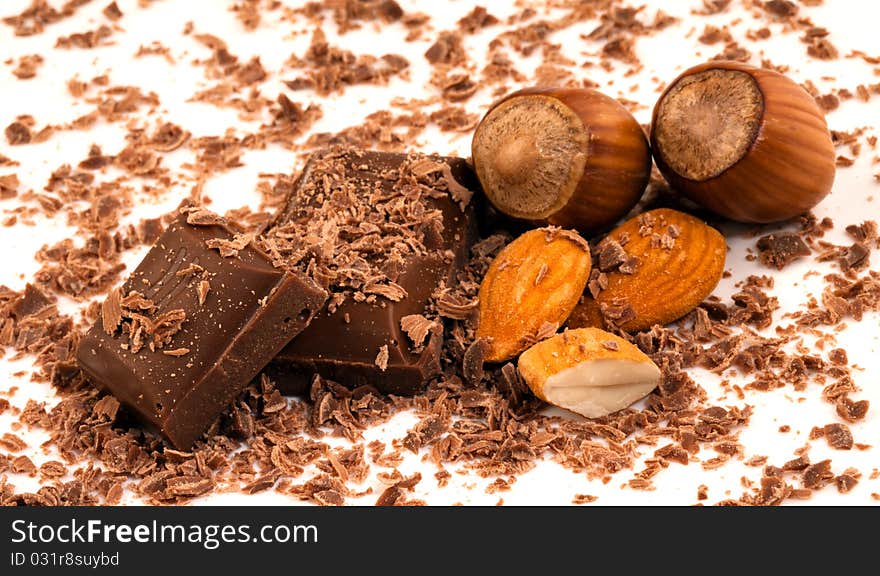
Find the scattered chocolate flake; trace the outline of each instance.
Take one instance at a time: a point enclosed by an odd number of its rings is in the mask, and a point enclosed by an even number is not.
[[[19,56],[18,64],[12,73],[20,80],[30,79],[36,77],[37,70],[44,61],[43,57],[38,54]]]
[[[866,246],[872,243],[877,244],[880,239],[880,234],[878,234],[878,225],[876,221],[868,220],[859,225],[850,225],[846,227],[846,232],[856,240]]]
[[[858,484],[861,474],[856,468],[848,468],[841,474],[835,477],[834,480],[839,493],[844,494],[849,492]]]
[[[726,44],[722,51],[711,58],[710,60],[729,60],[743,62],[748,62],[751,58],[751,52],[734,41]]]
[[[67,468],[60,462],[53,460],[46,462],[40,466],[39,473],[42,479],[52,479],[64,477],[67,473]]]
[[[618,327],[632,320],[636,317],[636,313],[632,306],[624,298],[615,298],[608,302],[604,302],[600,303],[600,310],[606,325],[611,326]]]
[[[478,385],[482,380],[484,373],[483,367],[491,346],[490,340],[485,338],[478,338],[466,350],[463,357],[462,374],[466,382],[473,386]]]
[[[806,41],[808,44],[807,53],[812,57],[823,60],[833,60],[838,58],[838,50],[827,38],[821,37],[809,37]]]
[[[668,444],[668,445],[655,451],[653,455],[657,458],[661,458],[667,461],[676,462],[683,465],[687,465],[689,461],[689,452],[680,446],[673,444]]]
[[[204,305],[208,294],[210,290],[210,284],[208,280],[199,280],[197,287],[198,300],[200,305]]]
[[[483,28],[495,25],[499,23],[499,19],[493,15],[487,12],[486,8],[482,6],[475,6],[473,10],[458,21],[459,28],[464,32],[473,33]]]
[[[763,236],[757,242],[757,247],[759,251],[759,259],[764,265],[781,270],[793,261],[811,254],[809,247],[797,233],[779,233]]]
[[[211,226],[223,223],[224,221],[220,216],[213,212],[202,208],[199,208],[194,210],[190,210],[187,215],[187,223],[194,226]]]
[[[572,500],[572,504],[580,505],[594,502],[599,499],[597,496],[585,494],[575,494]]]
[[[30,143],[32,138],[31,132],[27,125],[19,121],[14,121],[5,128],[5,135],[8,143],[13,146]]]
[[[191,136],[189,132],[174,124],[167,122],[160,126],[150,140],[149,143],[154,150],[162,152],[169,152],[175,150],[184,144]]]
[[[836,410],[838,415],[845,420],[849,422],[856,422],[864,419],[867,413],[869,406],[869,401],[865,400],[857,401],[850,400],[847,396],[843,396],[836,402]]]
[[[45,0],[32,0],[30,6],[17,15],[4,17],[3,22],[14,28],[15,36],[30,36],[42,33],[47,25],[55,23],[74,15],[79,7],[88,2],[83,0],[69,0],[64,3],[60,10],[53,7]]]
[[[726,10],[731,1],[732,0],[703,0],[703,6],[702,10],[694,12],[703,15],[711,15],[720,13]]]
[[[425,57],[431,64],[459,65],[464,64],[467,60],[467,55],[463,47],[461,33],[454,31],[441,32],[437,40],[428,49],[425,53]]]
[[[20,183],[16,174],[9,174],[7,175],[0,175],[0,199],[8,199],[16,197],[18,193],[17,191]]]
[[[848,362],[848,357],[846,351],[840,348],[832,349],[828,354],[828,358],[831,363],[838,366],[846,365]]]
[[[707,25],[698,39],[701,43],[709,45],[715,44],[721,41],[728,42],[734,40],[728,31],[711,25]]]
[[[769,0],[763,4],[764,10],[777,17],[786,19],[795,16],[798,12],[798,7],[795,3],[788,0]]]
[[[823,430],[825,438],[831,448],[839,450],[850,450],[853,446],[853,437],[848,427],[843,424],[836,423],[826,425]]]
[[[419,501],[407,501],[404,496],[406,492],[411,492],[414,488],[421,480],[421,474],[417,472],[411,476],[398,481],[384,490],[377,500],[375,506],[407,506],[422,503]]]
[[[598,297],[600,293],[608,287],[608,278],[606,274],[598,270],[598,268],[593,268],[591,271],[587,286],[590,294],[594,299]]]
[[[110,335],[114,334],[122,321],[123,315],[122,300],[120,290],[117,288],[110,292],[102,304],[101,310],[102,312],[102,325],[105,332]]]
[[[599,247],[598,260],[598,265],[599,271],[607,273],[615,270],[628,260],[628,255],[618,241],[610,239],[605,239]]]
[[[387,344],[380,347],[380,348],[375,360],[375,364],[383,371],[387,369],[389,358],[389,349]]]
[[[75,33],[65,37],[59,37],[56,42],[55,47],[66,49],[76,48],[83,49],[90,49],[107,44],[106,39],[110,37],[113,33],[113,29],[106,25],[102,25],[96,29],[81,33]]]
[[[191,351],[187,348],[184,347],[171,350],[163,350],[163,354],[168,356],[179,357],[187,355]]]
[[[25,474],[29,476],[35,476],[38,470],[36,466],[30,458],[24,455],[21,455],[11,460],[9,468],[13,473]]]
[[[208,247],[213,249],[217,249],[222,257],[237,257],[239,252],[247,246],[253,241],[253,234],[236,234],[232,240],[221,238],[206,240],[205,242]]]
[[[780,504],[792,494],[792,487],[786,483],[783,479],[777,476],[763,476],[760,481],[760,491],[747,503],[763,506],[775,506]]]
[[[343,90],[343,86],[368,83],[384,83],[391,77],[405,72],[409,66],[408,60],[398,54],[386,54],[378,58],[370,55],[356,56],[352,53],[329,44],[323,31],[319,28],[313,33],[310,47],[302,59],[293,56],[288,62],[292,67],[306,70],[306,74],[284,83],[292,90],[314,89],[320,96]]]
[[[832,481],[834,476],[831,470],[831,460],[827,459],[809,466],[804,470],[802,480],[805,488],[814,489],[820,489]]]
[[[17,452],[23,450],[28,447],[27,443],[15,434],[7,432],[0,437],[0,446],[10,452]]]
[[[115,0],[103,8],[102,12],[104,15],[106,17],[114,22],[120,20],[124,15],[118,6]]]

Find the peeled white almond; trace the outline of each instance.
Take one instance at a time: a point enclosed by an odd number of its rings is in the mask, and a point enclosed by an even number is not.
[[[518,364],[519,372],[536,396],[549,403],[590,418],[601,417],[627,407],[647,395],[660,383],[661,371],[651,360],[635,346],[615,335],[596,328],[582,328],[564,332],[534,345],[520,356]]]

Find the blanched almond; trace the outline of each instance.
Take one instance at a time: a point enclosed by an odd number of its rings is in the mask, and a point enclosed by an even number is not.
[[[597,418],[625,408],[647,395],[658,385],[661,375],[659,368],[640,350],[620,337],[596,328],[581,328],[564,332],[534,345],[520,356],[518,364],[519,372],[536,396],[549,403],[590,418]]]

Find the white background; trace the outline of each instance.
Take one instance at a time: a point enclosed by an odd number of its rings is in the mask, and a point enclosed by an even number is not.
[[[179,124],[197,136],[222,134],[228,127],[256,127],[240,121],[235,111],[186,101],[196,92],[213,84],[190,61],[209,57],[209,50],[181,34],[187,20],[195,23],[195,32],[218,35],[243,62],[256,54],[270,75],[260,89],[270,99],[283,90],[296,101],[319,100],[325,114],[312,131],[335,131],[359,123],[369,112],[386,107],[393,97],[418,98],[434,94],[428,83],[431,71],[422,55],[439,31],[455,28],[455,21],[473,8],[473,2],[399,0],[405,10],[431,13],[434,30],[417,43],[404,43],[405,29],[399,24],[379,27],[369,24],[338,39],[332,23],[324,27],[330,41],[358,53],[399,52],[411,60],[410,81],[393,79],[388,86],[361,86],[323,100],[310,93],[289,93],[281,82],[297,75],[282,63],[293,53],[302,56],[308,45],[312,28],[302,23],[278,22],[274,16],[266,17],[257,32],[247,32],[227,8],[232,2],[190,2],[161,0],[142,10],[135,1],[119,0],[124,16],[108,45],[94,50],[52,50],[56,37],[92,29],[106,21],[99,12],[107,2],[97,1],[81,9],[75,17],[50,26],[42,35],[17,39],[9,26],[0,26],[0,126],[6,127],[18,114],[34,114],[39,126],[69,122],[91,108],[71,99],[65,82],[76,75],[83,81],[107,72],[113,85],[135,85],[159,95],[158,117]],[[658,7],[682,20],[656,36],[639,39],[636,50],[646,67],[636,77],[623,78],[624,65],[609,73],[596,66],[577,74],[599,83],[603,92],[643,103],[636,117],[648,123],[657,88],[652,78],[669,81],[686,68],[718,53],[722,45],[702,46],[696,40],[705,24],[723,25],[742,19],[731,31],[753,54],[752,63],[760,63],[761,50],[773,63],[790,65],[790,75],[800,83],[811,79],[823,93],[833,88],[880,82],[880,77],[860,58],[820,61],[809,58],[797,34],[776,35],[757,46],[744,40],[745,30],[761,28],[735,0],[729,12],[708,18],[690,15],[702,2],[644,1],[643,19],[650,20]],[[673,464],[654,479],[655,491],[624,489],[634,470],[624,470],[607,484],[591,481],[548,460],[517,479],[509,492],[486,494],[483,488],[493,480],[455,473],[446,488],[436,489],[435,467],[409,452],[400,472],[422,471],[423,479],[412,496],[434,504],[495,504],[502,496],[505,504],[569,504],[574,494],[593,494],[602,505],[695,504],[698,485],[709,486],[709,503],[743,494],[742,477],[757,481],[761,471],[734,460],[717,470],[704,471],[699,463]],[[856,442],[873,445],[869,450],[832,451],[822,439],[811,443],[810,460],[832,458],[836,474],[853,465],[864,474],[855,491],[842,497],[831,485],[801,504],[873,504],[871,494],[880,492],[880,481],[867,478],[880,462],[880,361],[877,356],[880,324],[876,313],[838,333],[838,344],[847,350],[860,391],[853,397],[872,401],[867,420],[851,426]],[[741,435],[747,457],[767,454],[770,463],[781,465],[806,443],[811,427],[838,421],[832,405],[821,400],[821,385],[814,384],[800,394],[787,387],[774,392],[748,393],[745,403],[753,405],[753,418]],[[101,123],[88,132],[60,132],[43,144],[11,147],[0,138],[0,153],[18,160],[21,166],[0,168],[0,174],[16,172],[24,189],[41,190],[53,170],[66,161],[74,165],[84,158],[92,141],[110,155],[124,148],[125,123]],[[871,178],[880,168],[870,162],[877,152],[866,149],[853,167],[839,170],[833,193],[816,210],[818,217],[832,216],[838,224],[827,240],[846,244],[843,227],[869,218],[880,219],[880,186]],[[212,177],[204,188],[217,211],[258,202],[254,189],[260,172],[293,172],[304,160],[299,154],[272,145],[264,151],[244,151],[244,166]],[[855,48],[880,57],[877,23],[880,19],[880,4],[853,0],[827,0],[823,6],[800,10],[827,29],[843,57]],[[41,246],[70,236],[62,211],[53,219],[39,219],[36,227],[0,228],[0,283],[19,290],[40,266],[31,257]],[[821,276],[803,277],[815,264],[802,260],[776,275],[775,293],[783,307],[775,316],[801,308],[810,294],[821,295]],[[715,290],[723,299],[735,291],[733,284],[753,273],[770,273],[743,258],[754,242],[745,228],[725,230],[730,248],[726,268],[733,274]],[[134,221],[166,212],[188,193],[193,183],[179,165],[193,157],[190,151],[183,149],[165,156],[162,164],[171,168],[177,182],[161,201],[145,201],[131,217]],[[0,391],[18,387],[8,398],[12,404],[22,408],[30,397],[53,404],[53,390],[12,373],[32,368],[29,359],[14,362],[0,359]],[[850,100],[828,116],[829,126],[840,131],[867,126],[877,135],[880,124],[880,96],[867,103]],[[594,61],[601,45],[580,39],[595,27],[591,22],[551,36],[575,62]],[[471,134],[452,135],[429,128],[412,146],[420,150],[468,156]],[[253,495],[215,494],[196,502],[217,504],[298,504],[296,499],[270,492]],[[46,59],[35,79],[18,82],[7,59],[38,52]],[[417,418],[405,412],[385,425],[365,432],[365,440],[401,438]],[[39,447],[47,437],[41,430],[16,430],[31,446],[26,451],[37,464],[56,457],[50,448]],[[743,401],[724,396],[714,375],[698,369],[692,374],[717,403],[743,405]],[[160,57],[132,58],[139,47],[158,40],[170,48],[176,62],[173,66]],[[497,26],[465,40],[480,69],[487,41],[501,31]],[[493,98],[486,88],[465,104],[471,112],[482,113]],[[384,488],[373,475],[359,489],[373,486],[373,494],[351,502],[370,505]],[[2,0],[0,15],[19,13],[31,0]],[[514,11],[508,2],[483,3],[501,19]],[[37,479],[10,475],[18,490],[37,490]],[[0,417],[0,433],[12,430],[14,417],[8,412]],[[517,63],[528,74],[540,61],[537,55]],[[127,256],[130,269],[142,258],[143,250]],[[0,201],[0,211],[14,208],[18,200]],[[136,117],[140,123],[155,126],[156,118]],[[70,311],[81,304],[63,301],[62,308]],[[119,175],[111,168],[101,177],[109,180]],[[880,256],[874,255],[873,269],[880,270]],[[790,433],[777,432],[781,425],[791,425]],[[642,449],[649,457],[658,446]],[[707,459],[715,455],[705,450],[699,457]]]

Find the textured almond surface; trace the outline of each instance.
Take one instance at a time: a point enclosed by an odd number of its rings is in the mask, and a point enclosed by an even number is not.
[[[658,384],[661,373],[657,366],[640,350],[620,337],[596,328],[582,328],[567,331],[534,345],[521,355],[518,364],[519,372],[536,396],[547,402],[589,417],[599,417],[624,408],[648,394]]]
[[[490,348],[486,361],[499,362],[514,357],[539,339],[539,335],[564,323],[576,305],[585,287],[591,268],[591,258],[588,244],[577,233],[551,228],[543,228],[526,232],[502,250],[487,271],[479,290],[480,319],[476,337],[490,339]]]
[[[635,257],[634,273],[629,274],[616,270],[607,272],[608,286],[594,300],[588,293],[572,316],[569,327],[598,326],[602,315],[596,310],[605,307],[631,307],[634,317],[618,325],[626,331],[639,331],[656,324],[665,325],[680,318],[698,306],[716,287],[723,272],[726,254],[726,242],[719,232],[694,216],[670,209],[658,209],[643,214],[626,222],[610,233],[606,239],[620,242],[628,257]]]

